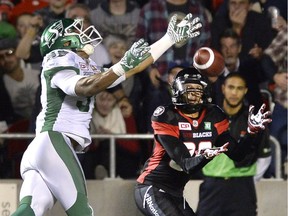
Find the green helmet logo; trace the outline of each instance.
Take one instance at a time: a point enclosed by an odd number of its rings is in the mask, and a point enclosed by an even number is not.
[[[50,33],[45,34],[43,38],[44,38],[43,45],[49,46],[47,47],[49,48],[53,47],[52,46],[60,35],[63,35],[63,29],[64,31],[63,25],[61,20],[55,23],[46,31]]]
[[[75,51],[80,50],[87,44],[92,44],[95,48],[100,42],[101,44],[102,38],[97,30],[92,25],[85,29],[83,29],[83,19],[62,19],[57,21],[47,26],[43,33],[42,33],[40,45],[40,51],[43,57],[48,53],[56,49],[69,49]]]

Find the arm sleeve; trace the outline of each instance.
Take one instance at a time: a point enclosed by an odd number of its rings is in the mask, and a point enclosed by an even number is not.
[[[229,132],[225,132],[221,134],[220,134],[217,139],[215,143],[215,147],[219,147],[228,142],[229,142],[228,151],[224,153],[228,156],[228,157],[237,162],[244,160],[247,155],[253,151],[254,152],[256,147],[254,144],[257,137],[257,135],[251,135],[247,133],[246,135],[237,142],[230,134]]]
[[[68,95],[73,96],[77,96],[75,92],[75,88],[76,84],[83,76],[79,75],[77,75],[75,71],[66,69],[67,70],[62,70],[56,73],[51,80],[51,87],[53,88],[57,87],[59,88]]]
[[[205,166],[210,160],[206,159],[203,155],[194,157],[191,157],[189,152],[185,145],[178,139],[175,137],[167,135],[156,135],[156,140],[164,147],[170,158],[176,162],[186,173],[191,173],[199,170]]]

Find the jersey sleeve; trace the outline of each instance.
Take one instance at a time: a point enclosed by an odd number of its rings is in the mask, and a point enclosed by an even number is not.
[[[63,70],[60,72],[56,73],[53,77],[51,81],[51,87],[57,87],[61,89],[65,94],[73,96],[77,96],[76,92],[75,94],[75,89],[76,83],[84,76],[77,75],[75,71],[65,69],[67,70]]]
[[[51,77],[51,87],[54,88],[58,87],[59,88],[68,95],[75,96],[76,96],[75,90],[75,86],[79,79],[83,78],[83,76],[78,74],[80,73],[79,72],[77,56],[74,52],[72,52],[65,50],[56,50],[52,52],[45,56],[42,66],[43,66],[44,76],[48,76]]]
[[[160,106],[156,108],[151,118],[152,123],[152,127],[155,135],[167,135],[179,138],[179,131],[177,125],[178,124],[173,123],[176,121],[175,120],[170,110],[167,109],[167,107],[161,106]]]

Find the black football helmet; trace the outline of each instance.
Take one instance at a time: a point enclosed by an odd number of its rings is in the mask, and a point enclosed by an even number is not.
[[[178,74],[176,75],[172,84],[172,103],[178,108],[185,113],[189,114],[197,112],[199,112],[203,106],[204,105],[208,103],[211,103],[212,100],[210,96],[210,87],[209,82],[207,78],[201,74],[199,72],[197,69],[190,67],[192,68],[186,68],[178,72]],[[202,94],[201,101],[201,102],[194,104],[189,103],[188,96],[188,92],[193,92]],[[188,83],[193,83],[201,85],[204,89],[187,89],[184,85]]]

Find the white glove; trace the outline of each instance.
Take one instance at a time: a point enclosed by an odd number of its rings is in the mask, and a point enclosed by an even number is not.
[[[180,23],[176,24],[177,20],[177,14],[173,15],[168,25],[167,32],[167,33],[174,44],[179,42],[187,40],[188,38],[192,38],[196,37],[200,35],[200,31],[199,31],[202,26],[202,24],[200,22],[200,18],[198,17],[194,18],[191,22],[192,14],[190,13],[186,15],[186,16]]]
[[[228,142],[226,143],[220,147],[214,148],[210,148],[202,149],[199,153],[199,155],[204,155],[206,159],[212,159],[216,156],[224,152],[228,151],[227,146],[228,148],[229,143]]]
[[[257,133],[261,130],[263,130],[265,129],[265,125],[273,121],[272,120],[272,119],[267,117],[271,115],[271,112],[269,111],[264,112],[266,105],[264,104],[263,103],[257,114],[255,116],[253,113],[255,107],[252,105],[251,104],[249,108],[248,123],[248,127],[247,129],[248,133],[252,134],[256,134]]]
[[[151,55],[149,51],[151,49],[148,43],[143,40],[145,39],[141,39],[136,42],[134,42],[130,49],[127,51],[126,52],[121,60],[116,64],[112,66],[113,71],[119,76],[126,74],[124,73],[136,67],[137,66]]]

